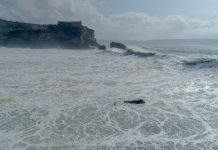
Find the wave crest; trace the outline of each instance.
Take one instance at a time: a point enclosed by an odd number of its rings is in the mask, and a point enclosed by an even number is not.
[[[156,55],[156,53],[147,51],[143,48],[142,48],[135,46],[131,46],[131,47],[126,48],[128,49],[124,49],[112,48],[107,51],[118,54],[121,54],[125,56],[129,56],[130,55],[135,56],[141,58],[152,57]]]
[[[198,59],[197,59],[189,61],[183,61],[183,66],[191,68],[213,68],[218,66],[218,61],[217,59],[205,58],[200,58]]]
[[[125,50],[127,51],[123,54],[126,55],[132,55],[143,58],[144,57],[151,57],[157,55],[155,53],[149,52],[143,52],[135,51],[131,49],[127,49],[129,50]]]

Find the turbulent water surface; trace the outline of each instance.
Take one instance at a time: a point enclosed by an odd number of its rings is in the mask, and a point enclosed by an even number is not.
[[[186,47],[179,45],[175,42],[163,45],[163,43],[151,48],[152,43],[143,45],[148,49],[132,46],[130,51],[115,49],[110,49],[106,51],[88,50],[71,50],[49,49],[36,50],[30,49],[18,49],[0,48],[0,150],[99,150],[203,150],[218,150],[218,50],[218,46],[197,45]],[[123,101],[137,99],[144,99],[146,103],[142,105],[123,104]]]

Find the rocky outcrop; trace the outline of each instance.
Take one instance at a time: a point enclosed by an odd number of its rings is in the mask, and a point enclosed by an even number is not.
[[[41,48],[69,48],[67,49],[84,48],[96,47],[99,45],[95,39],[94,30],[82,25],[82,22],[58,22],[57,25],[43,25],[26,23],[9,21],[4,20],[0,19],[0,46],[11,47],[18,47]]]
[[[111,42],[110,44],[110,48],[117,48],[122,49],[126,49],[126,46],[124,44],[116,42]]]
[[[156,55],[155,53],[149,52],[145,53],[147,52],[141,52],[135,51],[131,49],[127,49],[125,53],[125,55],[132,55],[142,58],[148,57],[152,57]]]
[[[97,46],[98,50],[106,50],[106,46],[104,45],[99,45]]]
[[[146,102],[144,100],[140,99],[136,100],[128,101],[124,101],[124,103],[135,104],[144,104]]]

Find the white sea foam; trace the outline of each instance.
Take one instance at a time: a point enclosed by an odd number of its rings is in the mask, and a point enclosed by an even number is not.
[[[191,150],[205,150],[218,148],[218,83],[217,68],[190,68],[183,65],[183,61],[192,57],[204,58],[204,55],[172,55],[162,52],[167,57],[158,57],[160,56],[140,58],[134,55],[128,55],[112,50],[112,54],[95,50],[71,50],[45,49],[41,50],[0,48],[0,150],[59,150],[86,149],[84,150],[105,149],[126,150],[145,149],[154,150],[159,149],[168,150],[172,149]],[[122,103],[123,101],[141,98],[145,100],[146,104],[139,106],[134,106]],[[141,48],[140,52],[144,52]]]
[[[120,54],[122,54],[126,52],[126,50],[117,48],[110,48],[109,51]]]

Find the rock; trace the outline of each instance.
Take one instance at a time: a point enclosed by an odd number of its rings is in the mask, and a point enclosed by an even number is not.
[[[132,55],[137,56],[141,58],[146,57],[152,57],[156,55],[155,53],[147,52],[148,53],[144,52],[138,52],[130,49],[126,49],[128,50],[125,52],[125,55]]]
[[[126,46],[124,44],[115,42],[111,42],[110,44],[110,48],[117,48],[122,49],[126,49]]]
[[[66,48],[70,49],[83,48],[97,47],[98,44],[95,38],[94,31],[94,30],[82,25],[82,22],[59,22],[55,25],[52,24],[48,25],[32,24],[30,23],[16,22],[0,19],[0,46],[11,47],[17,47],[40,48]]]
[[[135,104],[144,104],[146,102],[144,100],[140,99],[136,100],[128,101],[124,101],[124,103]]]
[[[106,50],[106,46],[104,45],[98,45],[97,49],[98,47],[98,50]]]

